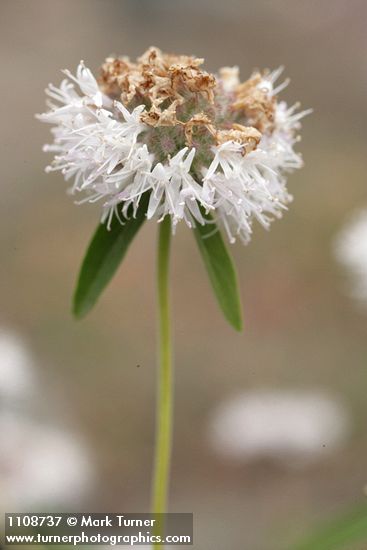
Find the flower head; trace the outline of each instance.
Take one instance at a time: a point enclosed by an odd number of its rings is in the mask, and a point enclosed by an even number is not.
[[[53,125],[53,143],[43,148],[53,153],[55,158],[47,170],[61,170],[66,180],[72,180],[71,193],[84,195],[78,202],[102,202],[102,220],[110,224],[115,214],[118,218],[132,206],[135,213],[143,193],[150,193],[147,218],[170,216],[174,226],[183,219],[189,227],[206,223],[209,212],[221,223],[232,242],[238,235],[245,243],[250,239],[254,219],[267,227],[274,218],[279,217],[291,199],[286,187],[286,173],[302,166],[301,156],[293,150],[301,118],[310,111],[297,112],[298,105],[289,108],[286,103],[277,101],[277,94],[289,83],[275,84],[282,70],[256,72],[246,82],[240,83],[238,67],[220,69],[217,77],[201,69],[203,59],[162,53],[158,48],[151,48],[134,63],[125,57],[107,59],[102,66],[99,81],[81,61],[75,76],[65,70],[66,78],[58,89],[50,84],[47,90],[50,110],[38,118]]]

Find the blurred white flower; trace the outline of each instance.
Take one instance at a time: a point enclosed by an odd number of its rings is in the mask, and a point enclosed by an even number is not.
[[[85,494],[92,479],[92,470],[84,446],[77,439],[67,432],[47,426],[14,414],[1,414],[0,419],[1,444],[0,449],[0,483],[1,489],[0,506],[9,510],[18,510],[36,509],[43,506],[49,508],[70,506],[80,501],[81,497]]]
[[[24,397],[31,392],[34,386],[34,375],[32,359],[28,351],[21,340],[14,334],[0,330],[0,401],[3,405],[5,400],[10,399],[10,400]]]
[[[36,376],[32,357],[21,339],[15,334],[1,330],[0,337],[0,511],[14,510],[20,511],[67,506],[77,503],[86,493],[93,480],[93,470],[85,446],[81,440],[64,429],[56,428],[47,416],[47,425],[41,421],[42,411],[38,410],[38,395],[44,394],[42,386]],[[50,402],[45,406],[52,407],[54,397],[50,396]]]
[[[212,414],[209,425],[209,441],[213,450],[223,458],[241,461],[246,461],[270,457],[289,465],[301,466],[319,458],[341,446],[348,432],[349,418],[343,406],[334,399],[318,392],[259,390],[241,394],[222,403]]]
[[[350,272],[351,276],[351,282],[349,292],[352,296],[367,303],[367,210],[363,210],[355,213],[336,237],[334,245],[334,249],[336,257],[340,263],[344,265]]]

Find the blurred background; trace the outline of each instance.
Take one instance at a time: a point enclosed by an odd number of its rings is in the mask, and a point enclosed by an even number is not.
[[[49,128],[34,119],[35,113],[44,111],[44,89],[48,82],[60,83],[62,67],[74,70],[81,58],[95,72],[108,54],[126,54],[136,58],[152,44],[164,50],[206,57],[205,68],[214,72],[222,65],[239,65],[244,79],[256,68],[285,66],[292,82],[282,95],[290,104],[300,99],[304,108],[313,107],[315,112],[305,120],[300,145],[306,167],[289,178],[294,200],[289,212],[267,232],[258,226],[250,246],[235,245],[232,249],[239,269],[246,329],[240,335],[230,329],[217,308],[190,231],[182,225],[173,241],[172,278],[174,316],[176,409],[170,510],[195,513],[195,549],[286,550],[321,523],[342,514],[366,501],[367,411],[367,292],[354,292],[357,277],[367,277],[367,223],[354,234],[356,211],[367,206],[366,178],[367,4],[364,0],[304,1],[182,0],[2,0],[0,31],[2,79],[0,246],[0,506],[2,510],[148,511],[154,439],[155,370],[155,225],[145,224],[119,272],[93,312],[83,322],[74,321],[69,309],[76,276],[87,244],[98,221],[99,206],[74,207],[60,174],[44,174],[44,167],[51,159],[40,150],[49,139]],[[356,251],[351,262],[345,242],[352,242]]]

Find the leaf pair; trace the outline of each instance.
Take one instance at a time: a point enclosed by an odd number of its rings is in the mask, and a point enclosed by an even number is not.
[[[105,225],[99,225],[91,241],[82,264],[73,301],[73,312],[76,317],[81,318],[94,306],[100,295],[113,276],[124,257],[133,239],[145,220],[149,196],[145,193],[135,215],[129,214],[122,225],[118,219],[114,217],[109,231]],[[221,234],[208,215],[207,219],[212,223],[203,226],[198,223],[194,231],[196,240],[203,259],[215,294],[219,304],[227,320],[237,331],[242,329],[241,307],[238,289],[237,278],[233,262],[226,247]]]

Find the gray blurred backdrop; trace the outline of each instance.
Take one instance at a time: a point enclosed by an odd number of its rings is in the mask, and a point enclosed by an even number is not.
[[[344,292],[348,276],[333,258],[333,239],[353,209],[367,204],[366,170],[367,4],[364,0],[307,1],[168,0],[0,0],[0,33],[2,78],[0,244],[0,332],[16,334],[30,354],[36,381],[34,404],[25,404],[25,416],[43,425],[54,425],[72,431],[87,455],[91,470],[90,482],[74,508],[94,511],[146,511],[149,507],[154,430],[155,367],[155,259],[156,225],[147,223],[133,245],[124,264],[94,311],[84,321],[76,322],[70,314],[71,297],[80,262],[99,217],[99,206],[74,206],[61,175],[43,173],[50,158],[40,150],[49,139],[49,128],[34,119],[34,113],[44,111],[44,89],[48,82],[60,83],[62,67],[74,70],[81,58],[94,72],[109,53],[138,56],[152,44],[165,50],[205,57],[207,70],[214,71],[222,65],[239,65],[244,79],[256,68],[284,66],[292,81],[282,96],[291,103],[299,99],[304,108],[313,107],[315,112],[306,119],[299,148],[303,154],[306,168],[289,178],[294,202],[282,220],[275,223],[269,233],[258,227],[250,246],[235,245],[232,249],[239,269],[246,329],[239,335],[227,326],[216,306],[194,241],[187,227],[180,227],[173,241],[172,280],[174,319],[176,405],[171,500],[171,510],[195,512],[195,549],[284,550],[323,519],[331,518],[364,499],[363,488],[367,481],[366,460],[367,313]],[[269,460],[233,461],[216,454],[208,442],[208,425],[215,406],[241,392],[260,388],[327,392],[343,402],[353,423],[348,437],[337,452],[327,453],[306,467],[290,467]],[[18,462],[21,469],[22,456],[10,456],[6,460]],[[22,508],[21,496],[10,506]],[[6,467],[0,475],[6,481]],[[49,507],[53,506],[51,487]]]

